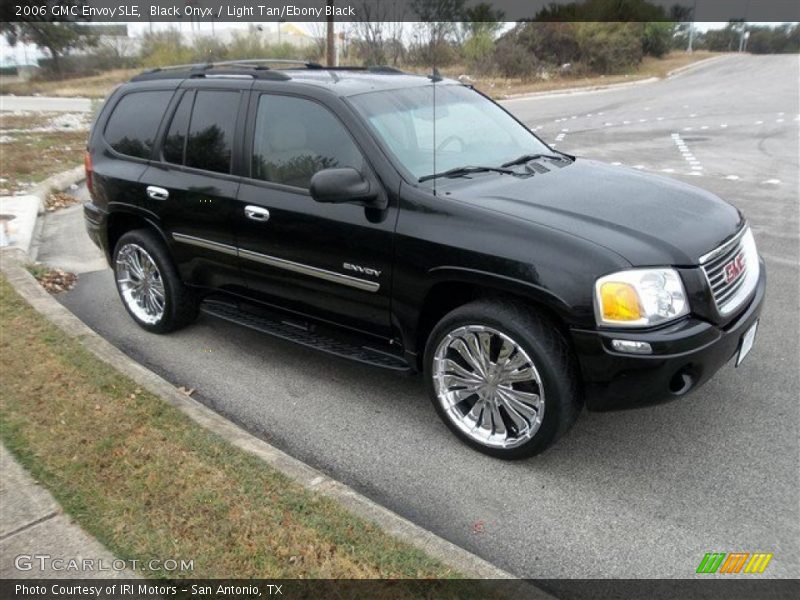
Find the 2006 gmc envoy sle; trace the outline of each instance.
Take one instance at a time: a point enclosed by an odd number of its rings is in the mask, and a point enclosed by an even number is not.
[[[592,411],[634,406],[680,397],[700,386],[729,361],[739,364],[752,346],[765,291],[765,269],[743,214],[714,195],[680,182],[572,156],[551,149],[503,108],[471,88],[437,76],[412,76],[390,68],[324,68],[312,63],[243,61],[162,68],[141,74],[112,92],[93,126],[85,159],[91,199],[84,207],[89,236],[107,253],[124,307],[143,329],[162,334],[189,324],[202,312],[375,367],[423,373],[436,411],[451,430],[473,448],[500,458],[522,458],[543,451],[569,429],[585,403]]]

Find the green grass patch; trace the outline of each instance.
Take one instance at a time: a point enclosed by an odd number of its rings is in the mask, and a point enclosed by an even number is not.
[[[55,497],[68,514],[119,558],[145,561],[156,558],[194,560],[194,572],[152,572],[153,577],[303,578],[453,578],[462,576],[421,552],[388,535],[374,525],[353,515],[329,498],[308,491],[251,455],[238,449],[198,425],[175,408],[108,366],[30,307],[4,279],[0,277],[0,357],[3,373],[0,384],[0,437],[15,456]]]

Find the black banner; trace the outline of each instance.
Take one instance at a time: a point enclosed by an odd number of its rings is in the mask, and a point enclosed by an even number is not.
[[[800,5],[797,0],[492,0],[467,0],[462,4],[435,0],[272,0],[5,0],[2,4],[2,21],[52,20],[58,21],[137,22],[231,22],[324,21],[331,17],[338,21],[392,21],[396,22],[480,20],[484,18],[501,21],[538,20],[565,21],[689,21],[726,22],[732,20],[756,22],[787,22],[800,20]],[[481,5],[492,10],[469,10]]]
[[[153,599],[204,600],[269,598],[347,600],[424,598],[432,600],[514,598],[520,599],[555,598],[566,600],[588,600],[646,598],[650,600],[694,599],[757,600],[793,600],[800,596],[800,582],[796,580],[779,580],[712,576],[708,579],[676,580],[156,580],[134,579],[22,579],[0,580],[0,597],[4,600],[85,600],[92,598],[108,600],[149,600]]]

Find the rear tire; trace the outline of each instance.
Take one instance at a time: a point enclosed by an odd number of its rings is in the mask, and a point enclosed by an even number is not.
[[[457,308],[441,319],[429,336],[424,354],[424,374],[431,399],[437,412],[445,423],[461,440],[478,451],[501,459],[521,459],[540,453],[557,441],[576,421],[582,405],[576,361],[566,340],[551,321],[522,304],[512,300],[495,299],[477,301]]]
[[[125,308],[137,324],[145,330],[156,333],[166,333],[182,328],[195,320],[198,313],[198,301],[194,293],[182,282],[164,243],[154,232],[146,229],[140,229],[125,233],[119,240],[114,250],[112,263],[118,292]]]

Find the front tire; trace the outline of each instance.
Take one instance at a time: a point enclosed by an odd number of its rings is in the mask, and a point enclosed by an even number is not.
[[[115,248],[112,262],[118,293],[127,311],[137,324],[144,329],[156,333],[166,333],[183,327],[195,320],[198,312],[196,296],[183,284],[164,244],[153,231],[142,229],[128,232],[121,236]]]
[[[512,300],[480,300],[453,310],[436,325],[426,344],[424,363],[425,378],[434,407],[447,426],[466,444],[486,454],[503,459],[521,459],[540,453],[550,446],[571,427],[580,412],[581,402],[576,365],[569,345],[552,322],[523,305]]]

